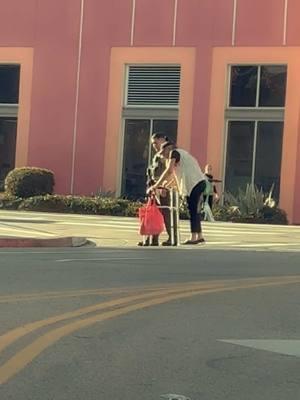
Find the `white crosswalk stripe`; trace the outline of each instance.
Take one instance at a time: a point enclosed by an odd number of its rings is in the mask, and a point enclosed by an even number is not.
[[[71,215],[57,214],[1,211],[0,236],[46,237],[71,235],[89,238],[100,246],[135,246],[139,239],[139,222],[137,218],[69,214]],[[300,252],[300,226],[257,225],[234,223],[216,222],[212,223],[203,222],[203,231],[206,242],[206,246],[192,246],[193,248],[214,249],[263,251],[267,250],[280,251]],[[189,235],[189,221],[180,221],[180,230],[181,240],[185,240]],[[165,239],[167,235],[163,234],[161,240]]]
[[[263,251],[268,249],[282,251],[300,251],[300,227],[290,226],[259,225],[241,224],[217,222],[213,223],[203,222],[203,230],[207,243],[203,248],[221,248],[243,250],[252,250]],[[98,216],[92,220],[82,221],[77,220],[61,221],[57,224],[92,227],[107,230],[115,230],[128,235],[128,242],[130,243],[138,237],[139,224],[137,219],[131,218],[106,217]],[[181,237],[184,238],[189,235],[189,221],[181,221],[180,226]]]

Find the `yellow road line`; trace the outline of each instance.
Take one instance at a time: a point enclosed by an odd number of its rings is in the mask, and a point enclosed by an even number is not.
[[[49,294],[45,293],[38,293],[29,295],[25,295],[19,294],[21,295],[4,296],[0,297],[0,303],[9,303],[22,302],[26,301],[26,302],[38,300],[47,300],[64,298],[79,297],[99,295],[110,295],[119,292],[115,290],[100,290],[94,289],[96,290],[77,291],[73,291],[57,293],[54,292]],[[120,289],[119,293],[120,292],[128,291]]]
[[[176,284],[167,284],[163,286],[161,285],[146,286],[118,287],[102,289],[88,289],[46,292],[24,293],[15,294],[11,295],[4,295],[0,296],[0,303],[11,303],[27,301],[44,300],[58,299],[63,298],[82,297],[89,296],[104,295],[121,294],[130,292],[151,291],[167,289],[174,287],[178,288],[187,285],[195,283],[186,282],[188,283]],[[216,283],[222,281],[210,281],[210,283]]]
[[[37,293],[27,294],[20,294],[14,295],[0,296],[0,303],[11,303],[24,301],[47,300],[65,298],[104,295],[118,294],[125,293],[133,291],[142,291],[159,290],[166,287],[155,287],[151,288],[147,287],[143,288],[144,287],[134,287],[130,288],[122,288],[100,289],[76,290],[72,291],[54,292]]]
[[[179,284],[178,283],[162,285],[144,286],[119,287],[109,288],[89,289],[85,289],[61,291],[44,292],[24,293],[0,296],[0,303],[8,303],[39,300],[44,300],[74,297],[80,297],[98,295],[103,295],[120,294],[128,292],[149,291],[168,289],[174,287],[184,287],[187,285],[199,285],[200,282],[184,282]],[[237,282],[237,280],[213,280],[211,281],[203,281],[200,283],[204,284],[208,282],[212,284],[228,283]],[[300,277],[298,276],[280,276],[276,278],[281,280],[286,279],[296,279]],[[245,282],[254,280],[256,281],[265,280],[266,276],[261,278],[248,278],[241,280]]]
[[[36,321],[13,329],[0,336],[0,352],[16,341],[25,336],[47,326],[69,319],[82,316],[93,312],[123,305],[128,303],[153,297],[158,295],[161,293],[165,294],[177,292],[184,290],[180,287],[174,287],[170,289],[163,289],[150,292],[145,294],[133,295],[112,300],[85,307],[45,319]],[[186,285],[184,289],[185,291],[193,289],[193,286]],[[203,288],[211,288],[213,285],[205,284],[204,283]],[[215,283],[214,287],[222,285],[223,284],[216,285]]]
[[[74,332],[101,322],[133,312],[154,306],[159,305],[176,300],[187,298],[198,295],[204,294],[255,288],[278,286],[289,284],[300,283],[299,277],[298,281],[286,279],[272,281],[247,283],[243,284],[237,284],[232,286],[207,289],[198,289],[195,287],[191,290],[180,293],[168,293],[170,294],[161,293],[161,297],[152,298],[142,302],[128,305],[115,309],[97,314],[85,319],[81,319],[68,323],[61,327],[54,329],[43,335],[17,353],[0,367],[0,384],[4,384],[10,379],[23,369],[47,348],[58,341],[62,338]]]
[[[263,277],[255,279],[251,278],[237,281],[238,280],[219,280],[187,283],[180,285],[170,285],[163,287],[151,286],[153,287],[135,288],[139,289],[136,293],[140,291],[150,291],[150,293],[146,295],[124,297],[120,299],[108,301],[85,307],[48,318],[29,323],[11,330],[0,336],[0,352],[19,339],[42,328],[58,323],[65,320],[77,317],[107,308],[125,304],[128,302],[150,297],[154,294],[151,291],[158,291],[156,292],[164,291],[166,293],[183,290],[190,290],[195,288],[200,289],[205,289],[215,287],[222,287],[233,283],[235,284],[239,282],[263,282],[267,279]],[[295,282],[300,279],[300,276],[290,276],[286,277],[272,278],[282,282],[287,279],[291,283]],[[82,294],[88,291],[78,291]],[[115,288],[110,291],[114,293]],[[116,287],[116,291],[121,292]],[[107,294],[109,290],[104,290]],[[54,293],[61,293],[59,292],[51,292]]]

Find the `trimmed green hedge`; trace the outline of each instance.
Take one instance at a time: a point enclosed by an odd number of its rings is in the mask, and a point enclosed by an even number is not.
[[[126,216],[130,217],[137,216],[138,209],[141,205],[141,203],[121,199],[94,197],[66,196],[58,195],[48,195],[44,196],[37,196],[22,200],[22,201],[18,206],[18,210],[49,212],[66,213],[75,213],[97,215]]]
[[[5,180],[5,191],[8,196],[14,196],[22,198],[26,198],[34,196],[42,195],[51,194],[53,193],[55,181],[54,180],[54,174],[49,170],[41,168],[29,167],[25,167],[21,168],[17,168],[11,171],[7,176]]]

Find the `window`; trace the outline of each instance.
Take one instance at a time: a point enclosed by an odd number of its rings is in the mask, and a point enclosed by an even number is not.
[[[233,66],[231,69],[231,74],[230,107],[255,107],[256,103],[257,87],[257,76],[258,68],[254,66]]]
[[[225,111],[225,116],[227,127],[227,144],[225,161],[225,190],[236,194],[240,188],[244,190],[248,183],[254,184],[267,194],[273,186],[273,197],[279,201],[280,187],[280,177],[284,120],[287,73],[287,66],[283,65],[234,65],[230,67],[229,102],[228,107]]]
[[[20,65],[0,65],[0,103],[11,104],[18,104],[19,98],[19,87]]]
[[[283,129],[283,122],[257,122],[257,132],[254,175],[253,180],[255,184],[265,192],[268,192],[274,184],[274,191],[273,195],[275,199],[279,200],[280,178],[280,174],[282,151]]]
[[[177,134],[177,120],[154,120],[127,119],[125,120],[124,143],[123,164],[122,187],[122,195],[123,195],[129,198],[136,199],[144,197],[146,188],[146,171],[153,155],[150,140],[153,133],[158,132],[163,132],[171,140],[176,142]]]
[[[260,70],[261,77],[260,80],[259,105],[259,107],[284,107],[285,103],[286,81],[287,74],[285,66],[262,66]]]
[[[147,178],[146,173],[153,156],[153,151],[150,141],[152,134],[156,132],[161,132],[174,142],[177,140],[177,126],[180,91],[181,65],[149,65],[141,64],[126,66],[126,84],[123,109],[123,124],[124,128],[123,155],[123,162],[119,194],[132,199],[139,199],[145,196]]]
[[[2,118],[1,116],[0,121],[0,190],[4,190],[4,183],[6,176],[10,170],[15,167],[15,158],[16,144],[17,122],[17,118]]]
[[[268,65],[254,66],[245,65],[241,66],[231,66],[230,92],[229,107],[245,107],[249,108],[256,107],[284,107],[285,103],[286,80],[287,76],[287,67],[283,65]]]
[[[17,138],[17,118],[18,112],[19,92],[20,70],[20,65],[10,64],[0,64],[0,190],[3,190],[5,178],[9,171],[15,167],[16,140]]]
[[[237,192],[239,188],[242,188],[252,181],[254,134],[254,129],[255,123],[251,121],[229,121],[228,128],[227,150],[226,171],[226,190],[235,193]]]
[[[253,183],[265,193],[268,193],[274,185],[273,197],[277,200],[279,199],[280,185],[280,174],[283,131],[283,122],[275,121],[270,122],[266,121],[228,121],[226,169],[225,190],[236,194],[239,188],[244,188],[249,183]]]

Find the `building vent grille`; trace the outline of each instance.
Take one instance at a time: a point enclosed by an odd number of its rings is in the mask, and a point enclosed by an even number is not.
[[[178,107],[180,91],[180,78],[181,66],[129,66],[128,77],[127,104],[129,106],[142,106],[165,107]]]

